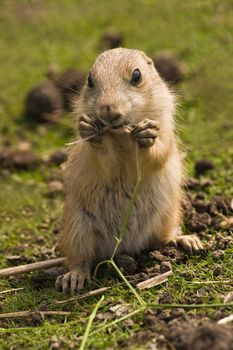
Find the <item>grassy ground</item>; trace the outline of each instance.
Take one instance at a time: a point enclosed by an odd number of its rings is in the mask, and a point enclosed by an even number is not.
[[[0,132],[2,145],[7,139],[15,147],[23,140],[33,141],[33,150],[42,156],[48,154],[72,139],[71,119],[67,118],[71,128],[58,125],[41,126],[34,129],[23,122],[22,114],[24,97],[29,88],[43,78],[48,66],[52,63],[58,64],[62,69],[72,65],[86,71],[100,51],[99,42],[103,32],[110,26],[120,30],[125,37],[125,46],[143,49],[151,56],[162,50],[169,50],[178,55],[187,67],[188,77],[178,88],[180,103],[178,118],[185,150],[188,154],[187,168],[192,175],[194,162],[197,158],[208,157],[216,167],[210,174],[213,184],[206,196],[211,196],[219,192],[231,197],[233,193],[232,186],[232,166],[233,150],[230,143],[233,137],[232,103],[233,83],[232,57],[233,51],[232,29],[233,23],[231,1],[148,1],[88,1],[72,0],[44,1],[2,0],[0,6]],[[55,168],[42,166],[31,172],[21,171],[1,172],[0,193],[0,267],[7,267],[6,255],[21,254],[29,258],[49,257],[57,239],[55,232],[61,220],[63,196],[48,197],[48,180]],[[21,286],[24,290],[0,295],[0,309],[2,313],[25,310],[33,310],[44,305],[50,310],[69,310],[73,313],[65,321],[61,316],[46,318],[41,326],[25,329],[21,328],[31,324],[30,320],[15,320],[1,321],[0,338],[0,349],[48,349],[51,336],[55,335],[62,341],[61,348],[80,347],[79,337],[84,334],[88,316],[100,297],[91,297],[81,301],[58,306],[54,301],[66,298],[54,289],[52,280],[41,290],[34,286],[33,275],[19,278],[0,280],[0,291]],[[202,303],[220,303],[230,288],[228,284],[221,283],[207,288],[202,285],[196,286],[192,281],[221,280],[232,278],[231,263],[233,249],[227,248],[223,259],[217,262],[221,267],[220,277],[212,277],[216,263],[209,252],[204,256],[190,257],[185,263],[173,263],[174,275],[165,284],[139,294],[148,302],[156,303],[161,296],[170,295],[175,303],[186,303],[190,296],[195,301],[198,294]],[[89,337],[88,348],[122,347],[119,342],[145,328],[144,313],[138,313],[133,319],[131,326],[120,323],[106,332],[101,331]],[[120,286],[105,273],[99,282],[100,286],[111,283],[112,288],[99,308],[103,314],[112,306],[123,301],[132,305],[131,310],[139,308],[137,302],[127,287]],[[199,313],[212,319],[218,318],[218,313],[210,308],[197,311],[187,311],[188,317],[194,317]],[[92,331],[97,330],[104,320],[95,320]],[[182,277],[187,270],[192,278]],[[224,313],[229,314],[231,309],[225,309]]]

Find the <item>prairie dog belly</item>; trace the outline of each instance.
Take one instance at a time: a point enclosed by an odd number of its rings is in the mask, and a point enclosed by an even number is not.
[[[95,196],[94,206],[86,207],[84,210],[88,218],[92,222],[96,245],[97,260],[109,258],[113,251],[116,244],[116,239],[119,235],[134,188],[126,188],[123,182],[115,179],[111,186],[100,185],[96,188],[94,196]],[[153,237],[156,242],[156,235],[158,241],[161,234],[161,216],[160,212],[164,210],[165,202],[167,194],[164,194],[164,200],[160,197],[163,192],[156,180],[150,182],[142,181],[128,222],[127,229],[124,235],[122,244],[118,247],[118,254],[120,252],[134,255],[144,249],[148,249]]]

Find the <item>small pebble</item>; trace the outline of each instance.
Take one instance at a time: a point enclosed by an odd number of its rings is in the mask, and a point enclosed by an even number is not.
[[[222,269],[221,265],[216,265],[213,271],[213,276],[218,276],[222,273]]]
[[[195,166],[195,172],[197,176],[201,175],[205,173],[209,170],[212,170],[214,167],[213,163],[210,160],[206,159],[200,159],[196,161]]]
[[[63,191],[63,184],[61,182],[57,181],[52,181],[48,184],[49,190],[50,192],[55,193],[59,193]]]
[[[224,255],[224,251],[222,250],[217,250],[212,253],[212,258],[215,260],[221,259]]]
[[[163,262],[161,261],[165,261],[169,260],[168,257],[165,256],[160,253],[160,252],[156,250],[149,253],[149,255],[150,257],[157,260]]]
[[[59,165],[63,163],[67,160],[67,153],[63,150],[59,149],[61,150],[55,150],[57,151],[53,152],[49,158],[49,161],[57,165]]]
[[[161,274],[172,270],[172,266],[170,262],[166,261],[162,261],[160,265],[160,272]]]

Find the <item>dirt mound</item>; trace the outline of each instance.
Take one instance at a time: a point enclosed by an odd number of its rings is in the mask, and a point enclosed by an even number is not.
[[[14,168],[20,170],[32,170],[36,168],[39,165],[40,161],[39,157],[31,151],[29,150],[25,150],[13,149],[11,146],[3,148],[0,152],[0,167],[10,169]]]
[[[123,35],[117,31],[111,29],[109,30],[103,34],[101,41],[101,43],[103,47],[105,50],[112,49],[119,47],[121,47],[123,44]]]
[[[65,71],[58,75],[55,81],[56,86],[60,91],[62,95],[63,101],[63,107],[68,110],[72,109],[75,98],[76,97],[78,96],[80,91],[84,84],[86,78],[86,74],[77,70],[78,69],[72,68],[70,68],[65,70]]]
[[[153,59],[155,67],[157,70],[160,76],[167,82],[176,84],[180,82],[184,77],[185,74],[183,65],[178,58],[170,53],[163,53],[159,54]]]
[[[145,314],[143,320],[143,328],[146,329],[135,332],[131,337],[119,344],[123,347],[121,348],[132,349],[136,344],[142,346],[143,344],[143,349],[149,349],[153,348],[163,350],[169,350],[173,349],[180,350],[233,350],[233,335],[230,329],[226,326],[219,325],[209,321],[208,319],[200,315],[186,317],[187,316],[183,309],[167,310],[155,310],[157,311],[148,310]]]
[[[64,106],[62,95],[60,91],[54,82],[49,80],[45,80],[40,83],[32,88],[28,93],[26,97],[25,104],[25,114],[26,118],[33,122],[47,122],[50,115],[60,116],[63,110],[63,104]]]

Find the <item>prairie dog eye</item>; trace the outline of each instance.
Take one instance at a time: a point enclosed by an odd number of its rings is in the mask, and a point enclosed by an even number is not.
[[[94,86],[94,85],[91,73],[89,73],[88,76],[87,80],[88,86],[89,88],[93,88]]]
[[[140,83],[142,76],[141,78],[141,73],[139,69],[135,69],[133,72],[131,77],[131,81],[130,81],[132,85],[138,85],[136,84]]]

